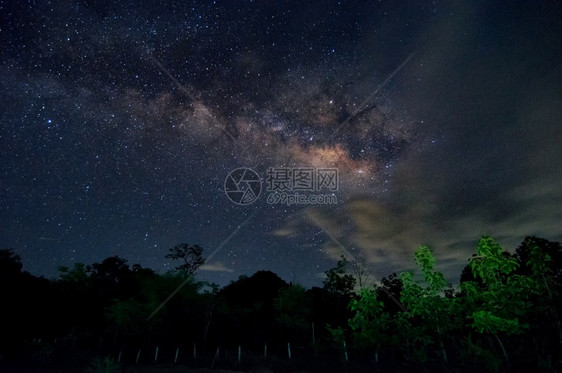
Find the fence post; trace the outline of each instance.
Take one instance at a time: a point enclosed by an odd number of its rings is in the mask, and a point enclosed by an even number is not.
[[[141,348],[139,348],[136,356],[136,360],[135,363],[138,364],[141,352]]]
[[[175,356],[174,363],[177,363],[179,352],[179,347],[177,347]]]
[[[287,343],[288,354],[288,358],[291,359],[291,349],[290,342]]]
[[[156,346],[155,353],[154,361],[156,362],[158,358],[159,346]]]
[[[211,365],[211,368],[213,368],[215,363],[219,356],[220,352],[220,346],[217,346],[216,352]]]
[[[313,321],[312,324],[312,342],[314,347],[316,345],[315,336],[315,326]]]

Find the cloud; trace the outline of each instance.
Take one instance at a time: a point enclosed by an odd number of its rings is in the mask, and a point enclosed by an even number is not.
[[[216,263],[206,264],[203,265],[198,269],[202,271],[216,272],[220,272],[233,273],[235,269],[229,268],[222,262],[214,262]]]
[[[372,274],[377,278],[396,272],[416,269],[413,260],[414,251],[421,245],[431,245],[438,260],[437,266],[450,282],[457,283],[462,269],[467,263],[468,258],[475,252],[477,242],[482,235],[487,234],[496,238],[505,249],[513,251],[526,235],[536,235],[553,240],[560,240],[560,204],[534,204],[514,211],[502,219],[492,220],[490,212],[483,206],[471,209],[465,214],[443,210],[441,206],[434,206],[430,203],[418,205],[414,203],[394,200],[390,198],[384,202],[365,197],[357,197],[342,204],[335,209],[328,210],[315,207],[307,207],[299,214],[293,214],[287,218],[284,225],[277,230],[276,234],[283,237],[290,236],[296,237],[306,234],[311,227],[329,232],[324,235],[323,253],[327,257],[336,259],[343,255],[352,260],[363,256]],[[554,193],[559,194],[557,189],[539,187],[537,191],[525,190],[536,196],[540,191],[548,196]],[[419,193],[418,197],[421,202],[424,198],[424,193]],[[511,195],[515,192],[507,188],[506,195]],[[517,198],[521,197],[521,193],[514,193]],[[349,252],[354,258],[348,257]],[[413,192],[409,191],[411,197]]]

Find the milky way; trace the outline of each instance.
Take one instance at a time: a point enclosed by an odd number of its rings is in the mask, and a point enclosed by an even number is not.
[[[526,235],[535,234],[554,240],[561,240],[560,191],[561,96],[559,4],[512,7],[500,4],[451,6],[434,2],[403,5],[380,2],[310,2],[304,3],[206,2],[175,2],[165,7],[129,3],[81,2],[1,4],[1,55],[0,246],[14,248],[30,272],[55,277],[57,266],[79,262],[92,263],[114,254],[163,272],[174,265],[164,259],[167,249],[180,242],[200,245],[211,258],[198,276],[223,284],[242,275],[269,268],[286,279],[309,285],[320,284],[322,272],[333,266],[343,247],[354,257],[362,256],[376,277],[412,268],[412,253],[419,244],[433,244],[445,272],[453,282],[482,234],[494,235],[510,249]],[[232,169],[250,167],[265,179],[268,168],[333,168],[338,170],[337,205],[287,205],[267,203],[266,189],[255,203],[240,206],[227,199],[223,182]]]

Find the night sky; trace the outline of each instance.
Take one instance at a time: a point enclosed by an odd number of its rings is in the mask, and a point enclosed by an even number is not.
[[[447,279],[456,283],[481,234],[489,234],[511,251],[529,234],[555,241],[562,240],[562,5],[559,1],[508,2],[382,1],[235,1],[119,2],[93,1],[0,1],[0,248],[13,248],[31,274],[55,277],[58,266],[98,262],[113,254],[162,272],[176,266],[165,258],[168,249],[181,242],[200,245],[209,259],[196,277],[222,284],[259,270],[271,270],[286,280],[309,286],[321,284],[323,272],[333,267],[344,249],[355,258],[363,257],[374,278],[414,268],[413,253],[420,244],[430,244]],[[267,169],[337,168],[339,180],[337,191],[318,191],[337,197],[337,204],[268,204]],[[261,177],[261,193],[255,203],[234,204],[225,193],[225,179],[233,169],[249,167]]]

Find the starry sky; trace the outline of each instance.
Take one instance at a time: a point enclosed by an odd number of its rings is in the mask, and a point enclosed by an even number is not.
[[[200,245],[209,259],[196,276],[222,285],[263,268],[306,286],[321,285],[323,272],[332,267],[343,253],[364,263],[374,278],[414,268],[413,252],[421,244],[432,245],[440,269],[454,284],[483,233],[494,236],[504,248],[513,250],[526,235],[536,235],[554,241],[562,240],[562,4],[557,1],[510,2],[380,1],[174,1],[170,2],[92,1],[0,1],[0,248],[13,248],[21,257],[26,271],[51,278],[56,276],[58,266],[82,262],[89,264],[116,255],[162,272],[175,267],[165,257],[168,249],[181,242]],[[334,204],[298,204],[267,203],[266,172],[270,169],[337,169],[339,181]],[[225,192],[225,179],[233,169],[249,167],[261,177],[262,192],[254,203],[234,204]]]

